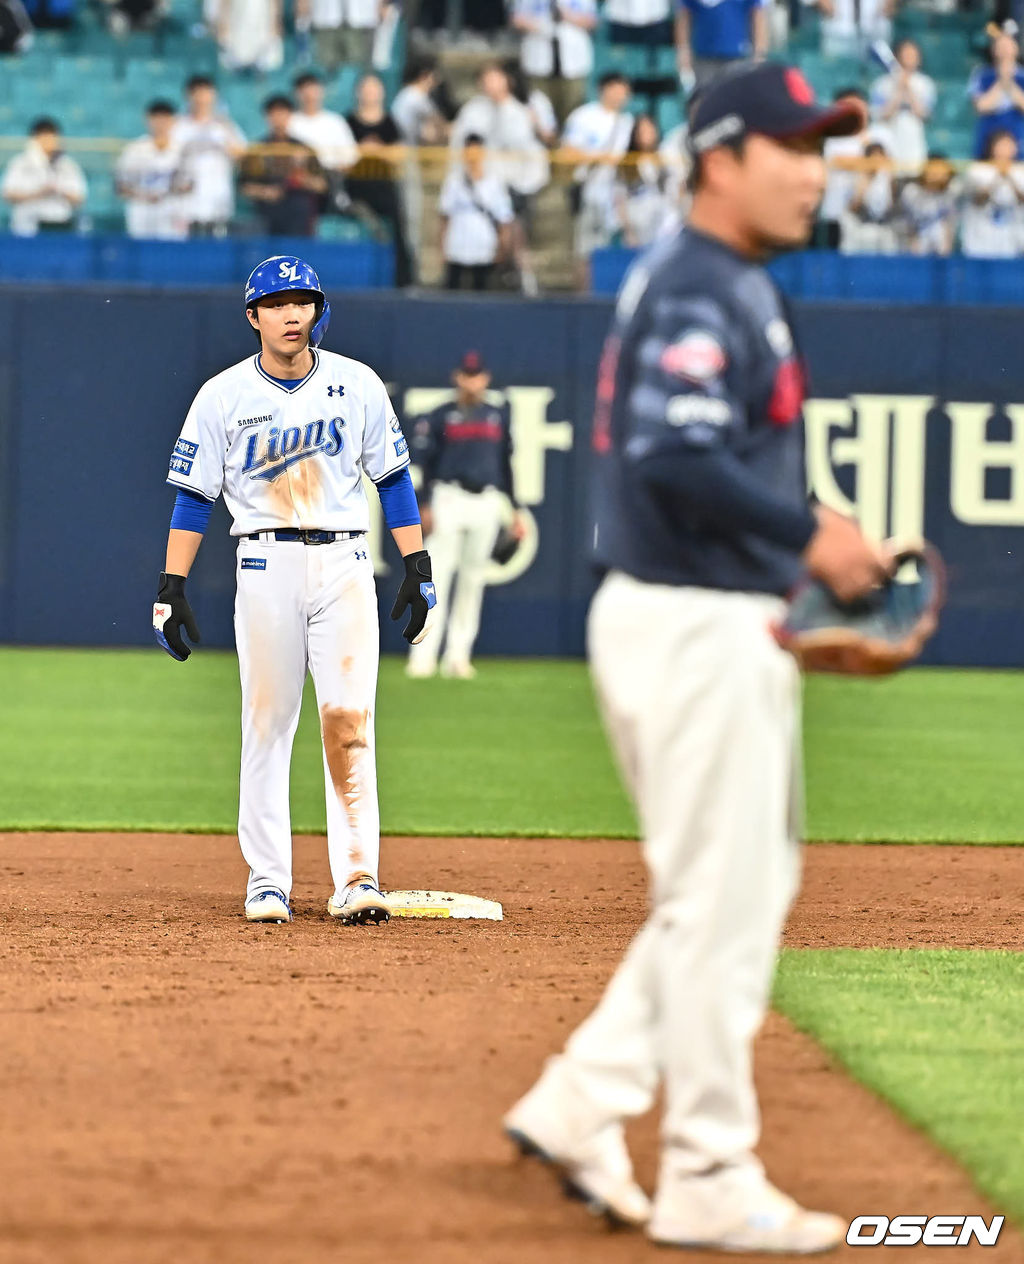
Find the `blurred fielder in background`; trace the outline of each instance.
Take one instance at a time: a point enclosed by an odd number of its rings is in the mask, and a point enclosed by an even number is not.
[[[727,71],[705,89],[691,116],[694,203],[688,227],[638,260],[624,282],[600,369],[594,437],[597,456],[595,551],[604,578],[588,616],[589,655],[606,726],[639,816],[651,881],[652,911],[598,1006],[504,1121],[521,1150],[552,1162],[573,1191],[614,1220],[645,1225],[651,1239],[666,1245],[801,1254],[830,1249],[841,1241],[846,1227],[836,1216],[806,1211],[771,1185],[754,1152],[760,1125],[752,1072],[752,1042],[766,1011],[781,928],[798,883],[800,814],[799,677],[795,661],[777,645],[770,627],[784,615],[784,595],[805,568],[845,600],[866,593],[887,577],[888,559],[849,519],[807,504],[801,410],[806,382],[783,299],[761,265],[772,252],[806,243],[825,186],[824,137],[856,133],[864,124],[862,104],[852,100],[821,108],[799,72],[774,63]],[[653,1207],[634,1179],[621,1122],[650,1109],[662,1080],[666,1097],[660,1172]]]
[[[419,491],[424,533],[429,538],[437,595],[433,636],[411,648],[407,669],[409,676],[426,678],[436,673],[442,640],[448,632],[441,667],[442,675],[470,680],[476,673],[470,661],[479,626],[487,570],[510,502],[516,508],[511,464],[512,448],[509,406],[487,398],[492,377],[478,352],[468,351],[454,372],[455,398],[414,421],[411,428],[411,459],[422,475]],[[517,510],[510,530],[521,539],[525,527]]]

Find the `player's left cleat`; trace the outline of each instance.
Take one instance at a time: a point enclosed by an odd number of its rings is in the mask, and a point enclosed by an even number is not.
[[[245,915],[248,922],[286,924],[293,919],[288,901],[283,892],[271,888],[258,893],[245,902]]]
[[[379,924],[390,920],[390,910],[385,899],[377,887],[369,880],[361,880],[350,884],[340,895],[337,893],[328,900],[327,909],[329,914],[346,924],[363,925],[370,923]]]
[[[523,1156],[537,1159],[549,1167],[559,1179],[565,1196],[583,1203],[592,1216],[601,1216],[613,1227],[641,1227],[647,1222],[651,1211],[650,1201],[635,1180],[621,1124],[615,1122],[604,1127],[581,1143],[570,1145],[558,1139],[553,1119],[536,1117],[528,1094],[504,1119],[504,1131]]]

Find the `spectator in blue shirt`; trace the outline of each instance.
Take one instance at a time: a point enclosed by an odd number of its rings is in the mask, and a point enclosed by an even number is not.
[[[1019,48],[1016,39],[1005,33],[1000,33],[993,41],[991,49],[991,65],[974,71],[968,89],[978,116],[975,135],[974,157],[984,158],[991,135],[1000,132],[1008,132],[1016,138],[1019,149],[1024,149],[1024,72],[1019,61]]]
[[[675,24],[677,56],[681,78],[699,88],[727,65],[752,57],[759,58],[767,52],[769,35],[765,0],[678,0]]]

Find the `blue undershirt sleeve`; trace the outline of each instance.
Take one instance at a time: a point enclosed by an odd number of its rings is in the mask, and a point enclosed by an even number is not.
[[[170,523],[171,529],[182,530],[203,534],[208,524],[213,507],[213,503],[201,495],[190,490],[178,488]]]
[[[421,520],[416,497],[409,468],[405,466],[400,470],[392,473],[376,484],[387,527],[391,530],[401,527],[419,524]]]

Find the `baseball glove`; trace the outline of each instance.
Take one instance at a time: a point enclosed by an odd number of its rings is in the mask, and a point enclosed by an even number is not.
[[[521,541],[508,526],[502,525],[492,550],[492,560],[501,565],[508,563],[514,556],[518,550]]]
[[[916,659],[936,629],[945,591],[945,567],[936,549],[925,543],[894,547],[895,573],[887,583],[855,602],[841,603],[822,582],[808,578],[795,590],[785,621],[772,629],[779,644],[792,653],[804,671],[873,676],[893,673]]]

